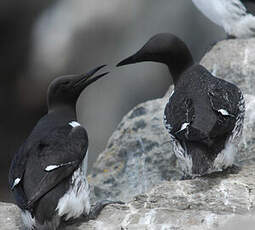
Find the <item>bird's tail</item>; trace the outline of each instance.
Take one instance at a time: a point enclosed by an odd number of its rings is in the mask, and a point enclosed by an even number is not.
[[[207,174],[212,165],[212,161],[213,162],[208,151],[208,148],[203,144],[194,142],[190,142],[188,143],[187,144],[187,154],[191,156],[192,160],[192,174],[195,175],[199,175],[199,176]]]

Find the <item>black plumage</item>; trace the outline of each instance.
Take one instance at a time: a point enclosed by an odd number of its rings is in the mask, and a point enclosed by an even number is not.
[[[76,101],[83,90],[89,85],[107,74],[105,73],[92,77],[94,74],[104,66],[99,66],[87,74],[63,76],[56,79],[50,84],[48,91],[48,113],[40,119],[27,139],[15,155],[12,162],[9,173],[9,184],[15,198],[17,204],[22,211],[23,221],[27,229],[57,229],[61,223],[70,219],[75,218],[82,214],[95,216],[95,213],[90,209],[89,196],[89,189],[86,177],[86,163],[88,144],[88,136],[86,130],[77,122],[76,109]],[[103,202],[102,207],[108,203]],[[76,201],[76,205],[71,203]]]
[[[241,1],[244,5],[246,7],[247,13],[249,13],[253,15],[255,15],[255,1],[253,0],[241,0]]]
[[[239,88],[233,84],[221,79],[214,77],[207,69],[200,65],[194,63],[189,50],[183,41],[171,34],[158,34],[149,40],[142,49],[135,54],[119,63],[118,66],[145,61],[153,61],[163,63],[167,65],[172,76],[174,84],[174,91],[169,100],[165,108],[164,115],[164,123],[170,135],[174,148],[175,153],[185,174],[188,175],[202,175],[215,170],[221,170],[232,165],[234,161],[237,146],[242,130],[245,109],[243,96]]]

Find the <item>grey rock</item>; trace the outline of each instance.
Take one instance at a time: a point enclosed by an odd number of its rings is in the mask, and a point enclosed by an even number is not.
[[[214,229],[227,230],[229,226],[233,226],[233,222],[238,221],[240,227],[240,218],[243,223],[242,228],[251,229],[255,222],[253,217],[249,217],[254,210],[255,198],[255,163],[251,162],[243,166],[241,171],[237,174],[228,174],[222,173],[214,174],[208,177],[198,178],[193,180],[179,181],[166,181],[154,187],[148,192],[138,195],[125,205],[111,205],[105,208],[96,220],[81,224],[80,226],[71,226],[65,229],[90,230],[118,230],[122,229],[127,230],[161,230],[166,229],[173,230],[201,230]],[[12,227],[2,228],[6,229],[19,230],[18,226],[14,225],[18,216],[17,209],[14,205],[0,203],[0,207],[2,224],[9,217],[9,221],[5,223]]]
[[[22,226],[21,220],[20,217],[20,213],[16,205],[0,202],[0,229],[3,230],[17,230],[21,228]]]
[[[88,178],[95,195],[92,200],[99,200],[107,198],[127,201],[127,205],[111,205],[105,208],[97,220],[84,223],[79,226],[71,226],[66,229],[113,230],[187,230],[202,230],[217,229],[221,230],[236,229],[254,229],[255,219],[254,211],[255,199],[255,109],[255,96],[250,86],[254,86],[252,77],[255,67],[255,59],[251,54],[255,48],[254,39],[248,40],[234,40],[219,42],[204,58],[201,63],[218,76],[235,83],[245,92],[246,112],[243,136],[240,144],[237,162],[240,166],[240,172],[218,172],[206,177],[202,177],[191,180],[179,180],[182,175],[175,157],[169,140],[169,136],[162,122],[164,108],[172,89],[172,87],[163,98],[146,102],[137,106],[124,117],[110,139],[105,150],[99,157],[95,164],[91,174]],[[15,205],[0,203],[0,220],[2,224],[1,229],[19,229],[21,225],[18,209]]]
[[[255,174],[254,161],[249,164],[243,166],[241,171],[237,174],[226,174],[218,173],[214,174],[209,177],[198,178],[193,180],[164,182],[156,186],[149,192],[137,196],[125,206],[115,206],[107,207],[101,214],[97,220],[83,225],[85,227],[90,226],[93,230],[92,226],[97,226],[99,230],[101,225],[105,227],[101,229],[126,229],[131,230],[151,229],[155,230],[172,229],[178,230],[193,229],[198,229],[202,230],[219,228],[228,230],[227,226],[232,224],[232,218],[239,219],[243,216],[246,216],[244,220],[245,225],[250,215],[246,213],[254,211],[255,193],[255,183],[254,176]]]
[[[254,94],[255,76],[255,38],[251,39],[234,39],[226,40],[219,42],[205,55],[201,61],[201,64],[205,66],[209,70],[216,76],[236,84],[240,87],[244,94]]]
[[[165,180],[177,179],[181,177],[181,173],[176,166],[176,158],[171,148],[169,141],[169,136],[163,124],[163,114],[165,105],[169,97],[164,98],[146,102],[137,106],[125,116],[111,137],[105,150],[99,157],[94,166],[92,173],[89,178],[89,182],[94,186],[95,195],[101,199],[109,198],[114,199],[129,200],[135,195],[143,193],[149,190],[154,186]]]
[[[115,199],[119,199],[127,201],[135,195],[143,193],[164,181],[176,180],[181,178],[181,173],[170,143],[169,142],[169,135],[165,129],[162,120],[164,108],[169,96],[170,90],[164,98],[146,102],[137,106],[125,116],[116,130],[111,137],[105,150],[99,157],[89,178],[91,183],[94,187],[96,197],[102,199],[108,198]],[[243,165],[248,161],[255,160],[255,114],[254,110],[255,104],[255,96],[249,95],[245,95],[246,105],[247,109],[245,118],[245,122],[242,140],[239,146],[239,154],[237,160],[237,164]]]

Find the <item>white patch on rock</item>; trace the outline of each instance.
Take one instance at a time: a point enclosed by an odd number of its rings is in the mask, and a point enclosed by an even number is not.
[[[126,228],[130,223],[131,225],[132,219],[133,221],[132,217],[136,216],[138,212],[138,208],[137,210],[135,207],[134,208],[130,202],[128,205],[130,212],[125,216],[120,225],[123,229],[127,229]]]
[[[85,158],[79,168],[73,173],[72,178],[71,184],[69,189],[59,201],[56,209],[58,213],[59,216],[65,216],[65,220],[67,220],[71,218],[77,218],[83,213],[89,214],[90,210],[90,202],[89,197],[90,191],[88,182],[86,178],[88,153],[87,151]]]
[[[75,121],[71,121],[73,122],[69,122],[69,125],[73,127],[73,128],[81,126],[81,124]]]
[[[149,225],[149,226],[155,222],[156,215],[157,213],[156,209],[151,209],[149,212],[145,213],[145,215],[139,219],[139,224],[144,225]]]
[[[217,64],[214,64],[213,67],[213,69],[211,73],[214,77],[217,77],[217,73],[218,69]]]

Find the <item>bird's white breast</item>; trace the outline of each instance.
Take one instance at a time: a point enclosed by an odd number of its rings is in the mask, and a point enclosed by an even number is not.
[[[86,175],[87,169],[88,151],[86,155],[86,156],[79,168],[73,173],[72,178],[71,184],[69,189],[59,201],[56,209],[58,213],[59,216],[65,216],[65,220],[67,220],[71,218],[76,218],[80,216],[80,215],[84,213],[88,214],[90,211],[90,204],[89,195],[90,193],[88,181],[87,182]]]

